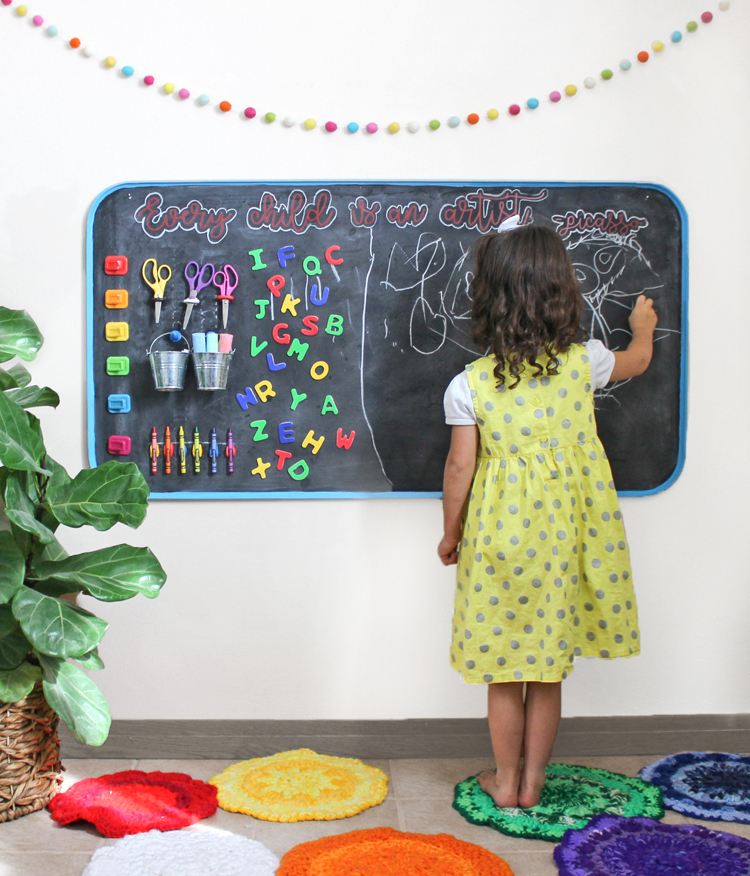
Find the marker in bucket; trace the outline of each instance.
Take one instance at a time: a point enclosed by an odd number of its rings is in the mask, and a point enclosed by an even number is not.
[[[206,332],[206,352],[210,353],[214,353],[219,352],[218,341],[218,334],[215,332]]]
[[[206,333],[201,332],[192,334],[193,350],[196,353],[206,353]]]
[[[218,353],[232,353],[233,334],[223,333],[219,335],[218,342]]]

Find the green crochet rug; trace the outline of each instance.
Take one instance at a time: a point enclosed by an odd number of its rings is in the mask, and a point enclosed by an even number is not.
[[[471,823],[488,826],[508,835],[559,842],[566,830],[583,828],[595,815],[643,816],[660,819],[664,814],[661,790],[648,782],[601,769],[565,764],[550,764],[545,772],[547,777],[540,803],[530,809],[497,807],[492,798],[481,789],[476,775],[456,785],[453,807]]]

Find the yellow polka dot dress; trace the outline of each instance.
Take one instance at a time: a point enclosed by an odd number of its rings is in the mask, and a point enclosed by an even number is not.
[[[493,357],[483,357],[466,367],[480,437],[477,463],[459,552],[451,656],[452,664],[468,683],[523,681],[558,682],[571,672],[576,656],[616,657],[633,655],[639,652],[639,635],[628,548],[610,467],[596,432],[589,360],[583,345],[574,345],[564,357],[557,375],[534,378],[528,365],[515,388],[496,387]]]

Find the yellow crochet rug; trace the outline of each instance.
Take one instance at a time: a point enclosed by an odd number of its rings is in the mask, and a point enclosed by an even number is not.
[[[311,820],[334,820],[352,816],[383,801],[387,794],[387,776],[383,771],[363,764],[360,760],[322,755],[308,749],[298,749],[234,764],[208,780],[217,788],[218,805],[225,810],[244,813],[265,821],[292,822]]]

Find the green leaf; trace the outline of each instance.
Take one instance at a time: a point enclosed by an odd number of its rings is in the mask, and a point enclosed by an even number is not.
[[[52,488],[56,488],[70,483],[71,479],[64,467],[48,455],[45,460],[45,465],[51,474],[47,486],[48,490]]]
[[[0,369],[0,391],[10,390],[18,387],[18,383],[14,376],[10,372],[9,370]]]
[[[26,387],[10,389],[6,392],[6,396],[19,406],[25,408],[39,406],[43,406],[58,407],[60,400],[58,394],[53,390],[48,387],[42,387],[31,385]]]
[[[0,671],[16,669],[25,659],[31,650],[31,645],[18,626],[16,630],[1,638],[0,639]]]
[[[31,579],[37,581],[52,579],[82,585],[89,594],[103,601],[120,601],[141,593],[150,598],[155,598],[166,579],[166,574],[149,548],[139,548],[122,544],[91,552],[74,555],[62,560],[53,562],[45,561],[33,562],[31,570]]]
[[[28,587],[23,587],[14,597],[12,605],[13,614],[20,624],[23,631],[36,651],[46,655],[57,657],[76,657],[88,653],[100,642],[107,628],[107,623],[68,601],[47,596]]]
[[[6,515],[16,526],[36,536],[44,544],[51,543],[54,539],[54,534],[36,518],[37,507],[26,492],[25,488],[26,472],[11,471],[7,479],[5,494]]]
[[[11,368],[7,369],[7,373],[15,380],[15,385],[19,387],[26,387],[31,381],[31,373],[20,363],[16,363]]]
[[[135,529],[142,523],[146,513],[149,490],[147,482],[135,464],[131,462],[123,463],[112,461],[91,470],[81,471],[69,484],[48,486],[47,495],[47,506],[59,522],[70,527],[78,527],[89,524],[99,531],[108,529],[118,522],[122,522]]]
[[[90,678],[79,668],[63,660],[48,657],[40,654],[39,659],[42,667],[44,695],[50,705],[66,723],[76,738],[87,744],[97,746],[102,744],[106,740],[111,722],[110,713],[103,695]]]
[[[106,668],[98,653],[98,649],[96,648],[81,657],[75,658],[77,663],[78,663],[86,669],[92,671],[97,671]]]
[[[43,338],[37,326],[24,310],[13,310],[0,306],[0,361],[4,362],[16,356],[28,361],[34,359],[43,343]]]
[[[33,666],[26,661],[15,669],[8,671],[0,671],[0,701],[8,703],[15,703],[25,698],[42,679],[42,670],[37,666]]]
[[[27,414],[13,402],[7,398],[5,393],[0,393],[0,459],[3,465],[13,469],[32,470],[47,474],[40,461],[45,449],[40,434],[32,424]]]
[[[80,592],[86,588],[81,584],[76,584],[72,582],[52,578],[41,581],[34,581],[34,590],[45,595],[55,597],[62,597],[63,595]]]
[[[55,538],[48,545],[38,545],[34,555],[34,561],[46,561],[44,560],[54,561],[67,558],[68,554]]]
[[[25,568],[25,558],[17,546],[12,534],[6,531],[0,531],[0,603],[6,603],[10,601],[24,582]]]

